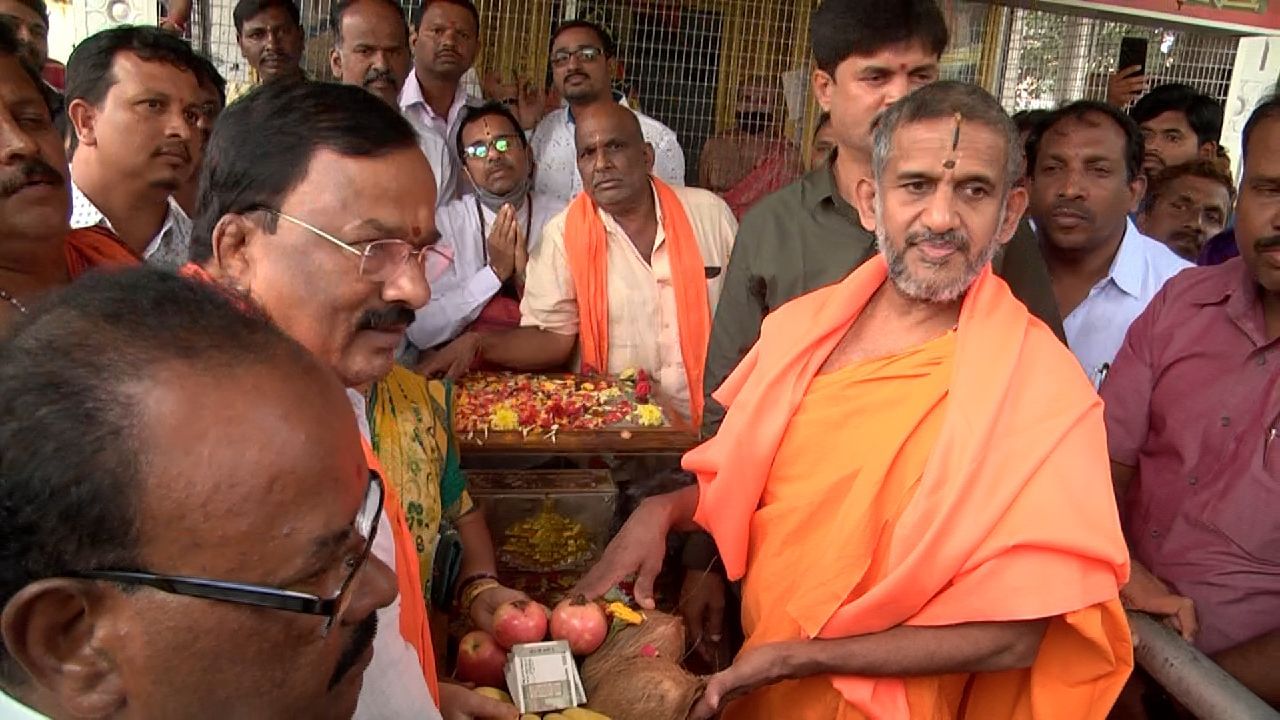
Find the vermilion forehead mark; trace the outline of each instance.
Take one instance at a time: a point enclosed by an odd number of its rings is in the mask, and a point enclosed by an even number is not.
[[[961,134],[961,128],[963,121],[963,117],[961,113],[957,112],[954,116],[954,122],[953,139],[951,149],[951,155],[944,161],[943,166],[945,170],[954,170],[956,163],[956,156]]]
[[[418,225],[413,225],[411,228],[412,236],[416,238],[422,235],[422,228]]]

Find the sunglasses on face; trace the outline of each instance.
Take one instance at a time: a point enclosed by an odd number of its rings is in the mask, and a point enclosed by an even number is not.
[[[490,141],[478,141],[469,145],[464,148],[465,153],[468,158],[479,159],[486,159],[489,155],[491,151],[500,155],[504,155],[512,149],[514,141],[510,138],[506,137],[500,137]]]
[[[152,588],[171,594],[325,617],[324,634],[341,622],[354,594],[354,590],[370,554],[383,510],[384,490],[381,478],[371,470],[364,500],[353,524],[360,543],[360,550],[349,555],[345,562],[346,573],[336,593],[328,597],[273,587],[197,577],[159,574],[138,570],[98,570],[69,573],[68,577]]]
[[[551,55],[551,65],[556,68],[562,67],[568,64],[572,58],[577,57],[581,62],[586,63],[592,62],[602,55],[604,51],[597,47],[588,46],[570,50],[558,50]]]

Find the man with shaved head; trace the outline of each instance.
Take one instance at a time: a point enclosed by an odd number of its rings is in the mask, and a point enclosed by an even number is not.
[[[357,707],[376,638],[397,628],[378,622],[378,611],[396,599],[396,576],[370,549],[385,536],[377,530],[385,509],[383,480],[367,466],[350,406],[333,372],[258,312],[239,307],[221,291],[151,268],[90,275],[32,310],[0,346],[0,685],[0,718],[139,718],[306,718],[350,720]]]
[[[491,334],[466,333],[423,365],[424,372],[461,373],[480,355],[486,362],[527,371],[567,366],[578,343],[581,371],[615,374],[632,367],[647,370],[677,410],[698,422],[702,405],[702,377],[711,316],[720,292],[722,270],[729,257],[738,225],[729,208],[717,195],[701,189],[670,186],[653,176],[654,150],[645,141],[637,115],[619,105],[593,106],[577,115],[575,143],[584,190],[567,209],[549,221],[528,266],[520,329]]]

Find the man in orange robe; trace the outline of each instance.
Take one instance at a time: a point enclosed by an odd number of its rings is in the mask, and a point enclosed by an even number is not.
[[[684,458],[700,485],[644,502],[579,588],[593,596],[637,569],[636,597],[647,605],[668,530],[699,525],[713,534],[730,578],[742,580],[745,647],[729,669],[712,677],[691,717],[822,719],[1053,718],[1104,719],[1132,668],[1131,640],[1117,593],[1129,574],[1127,555],[1109,483],[1101,404],[1072,356],[989,269],[992,255],[1011,238],[1028,198],[1012,186],[1023,160],[1016,130],[997,102],[976,86],[941,81],[918,91],[888,109],[875,128],[874,178],[859,185],[859,212],[865,225],[874,226],[881,253],[840,283],[797,299],[766,319],[759,342],[717,395],[730,409],[718,436]]]

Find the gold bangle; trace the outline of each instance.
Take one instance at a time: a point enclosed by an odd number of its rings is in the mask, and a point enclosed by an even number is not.
[[[469,604],[474,601],[477,597],[485,591],[496,587],[500,587],[502,584],[495,579],[483,579],[471,583],[465,594]]]
[[[473,582],[466,588],[460,601],[459,606],[463,613],[463,616],[469,618],[473,604],[482,593],[493,588],[501,587],[501,583],[492,579],[484,579]]]
[[[470,618],[472,609],[475,602],[481,594],[491,589],[501,587],[501,584],[494,580],[474,582],[467,591],[463,599],[461,606],[464,617]]]

